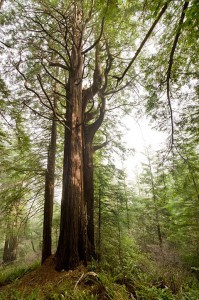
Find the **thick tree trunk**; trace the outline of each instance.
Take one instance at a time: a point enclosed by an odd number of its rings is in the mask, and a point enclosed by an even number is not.
[[[42,264],[52,253],[52,229],[53,207],[54,193],[55,171],[55,162],[56,150],[57,130],[57,126],[56,121],[54,116],[52,123],[51,132],[51,138],[49,148],[47,167],[45,179],[45,187],[44,206],[44,210],[43,231],[42,256]],[[56,95],[54,98],[54,109],[56,112],[57,102]],[[56,87],[55,85],[55,89],[56,91]]]
[[[63,189],[62,197],[61,212],[60,233],[57,251],[57,262],[56,269],[58,270],[75,268],[82,260],[87,263],[87,233],[86,220],[87,216],[86,207],[84,202],[83,179],[83,143],[82,92],[83,62],[81,39],[82,30],[81,19],[81,14],[77,9],[75,13],[76,17],[74,24],[73,43],[71,58],[71,70],[69,73],[69,93],[66,117],[65,139],[64,160]]]

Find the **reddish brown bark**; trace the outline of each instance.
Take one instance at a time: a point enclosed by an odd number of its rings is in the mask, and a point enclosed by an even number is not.
[[[94,152],[93,141],[95,134],[101,125],[103,121],[105,112],[105,97],[101,93],[101,106],[99,116],[94,123],[84,127],[84,150],[83,154],[84,160],[84,196],[87,207],[87,224],[88,244],[88,248],[89,254],[92,258],[96,258],[95,250],[94,227],[94,175],[93,156]]]
[[[65,139],[64,160],[63,189],[61,208],[61,215],[60,234],[57,251],[57,264],[56,269],[59,270],[73,268],[79,264],[82,258],[86,264],[87,258],[87,239],[86,216],[86,209],[84,201],[83,182],[83,129],[82,106],[82,90],[83,62],[81,36],[83,30],[81,22],[81,14],[77,11],[75,12],[76,18],[74,23],[73,36],[73,43],[71,57],[71,70],[69,73],[69,93],[66,117]]]

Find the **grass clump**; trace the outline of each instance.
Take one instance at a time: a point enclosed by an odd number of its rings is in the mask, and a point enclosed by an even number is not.
[[[38,290],[34,290],[28,295],[27,296],[25,292],[14,290],[16,289],[12,289],[8,292],[10,293],[0,293],[0,299],[3,300],[9,300],[7,299],[14,300],[39,300],[40,298],[40,294]]]
[[[22,277],[26,274],[38,268],[40,264],[41,263],[37,261],[31,265],[27,267],[28,266],[19,267],[21,266],[11,265],[7,266],[5,270],[5,268],[1,268],[0,273],[0,287],[11,283],[16,280]]]

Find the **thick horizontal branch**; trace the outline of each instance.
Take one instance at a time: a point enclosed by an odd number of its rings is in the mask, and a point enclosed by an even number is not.
[[[68,66],[67,66],[63,64],[58,62],[54,62],[50,61],[49,64],[49,66],[58,67],[59,67],[65,70],[69,70]]]
[[[110,141],[105,141],[104,143],[96,145],[93,145],[93,150],[94,152],[101,149],[107,145]]]

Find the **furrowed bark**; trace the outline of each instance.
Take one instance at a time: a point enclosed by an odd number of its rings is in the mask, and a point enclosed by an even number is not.
[[[71,130],[65,129],[64,169],[63,180],[63,190],[61,208],[61,215],[60,234],[57,251],[57,262],[56,269],[58,270],[74,268],[79,264],[82,259],[86,265],[87,259],[87,248],[86,207],[84,202],[83,179],[83,128],[82,105],[82,88],[83,66],[83,60],[81,38],[83,32],[81,21],[81,10],[75,4],[75,18],[73,32],[73,43],[71,57],[71,70],[69,73],[69,95],[68,100],[70,104],[67,104],[66,118],[67,126]]]

